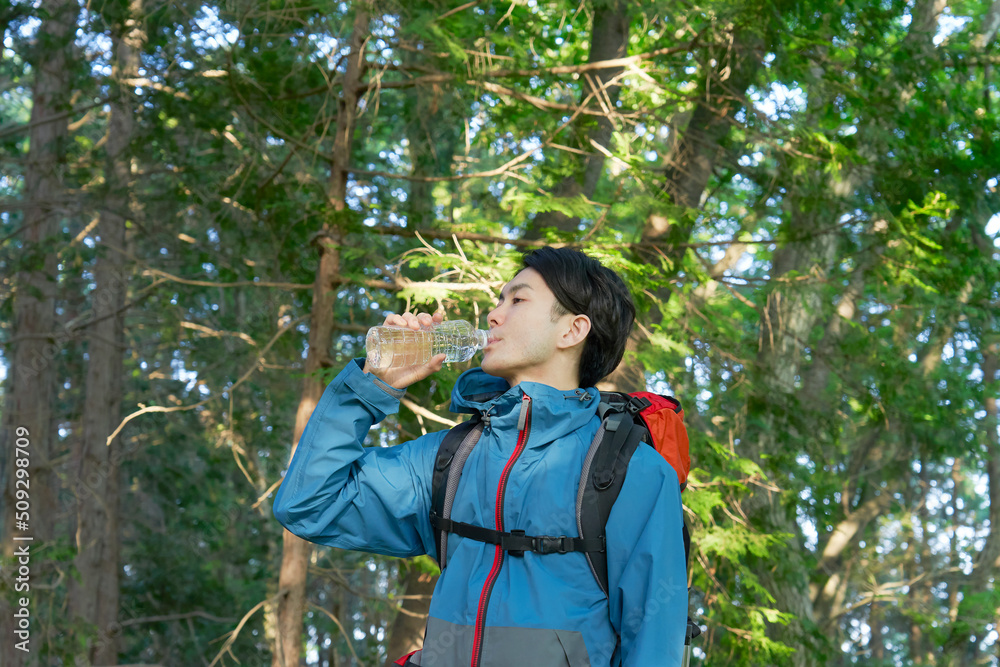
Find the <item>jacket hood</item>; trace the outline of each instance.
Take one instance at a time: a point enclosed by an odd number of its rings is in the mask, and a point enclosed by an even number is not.
[[[464,372],[457,380],[452,392],[451,411],[458,413],[488,413],[493,426],[497,428],[509,428],[516,431],[522,400],[525,395],[532,399],[532,431],[535,435],[529,441],[540,444],[551,441],[582,426],[592,419],[596,418],[600,397],[598,390],[592,387],[563,391],[542,383],[522,382],[512,388],[505,379],[487,374],[480,366]]]
[[[480,366],[463,372],[456,381],[452,391],[450,411],[457,413],[474,413],[484,410],[485,406],[511,389],[507,381],[501,378],[487,374]]]

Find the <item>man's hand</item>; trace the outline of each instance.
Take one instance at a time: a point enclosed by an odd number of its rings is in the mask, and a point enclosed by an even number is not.
[[[446,355],[440,354],[432,357],[430,361],[423,365],[396,368],[378,369],[373,368],[366,362],[364,368],[364,373],[371,373],[390,386],[401,390],[427,377],[441,369]],[[388,315],[382,325],[386,326],[407,327],[413,330],[420,330],[442,322],[444,318],[444,313],[438,310],[433,316],[426,313],[419,313],[415,314],[406,312],[401,315],[395,314]]]

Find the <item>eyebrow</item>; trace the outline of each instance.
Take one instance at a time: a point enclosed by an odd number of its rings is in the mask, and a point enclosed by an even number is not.
[[[511,296],[523,289],[533,290],[533,289],[529,284],[525,283],[520,283],[504,288],[508,296]],[[498,300],[498,303],[502,303],[505,298],[503,291],[502,291]]]

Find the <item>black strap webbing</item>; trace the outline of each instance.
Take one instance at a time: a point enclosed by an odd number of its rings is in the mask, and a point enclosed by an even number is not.
[[[453,459],[465,438],[481,423],[481,419],[477,416],[454,427],[447,433],[438,450],[432,480],[432,501],[431,516],[444,514],[448,479],[451,472],[451,466]],[[442,539],[442,531],[434,529],[434,542],[437,553],[437,563],[443,568],[446,562],[446,543]]]
[[[521,556],[527,551],[542,554],[578,552],[605,552],[605,540],[603,536],[596,538],[584,538],[564,536],[530,536],[521,531],[516,530],[505,532],[443,518],[432,513],[431,522],[435,529],[489,544],[499,545],[504,550],[515,556]]]

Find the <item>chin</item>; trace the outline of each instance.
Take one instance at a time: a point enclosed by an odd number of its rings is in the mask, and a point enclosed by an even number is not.
[[[484,360],[480,367],[486,374],[506,380],[510,385],[510,380],[504,372],[502,368],[495,367],[486,361]]]

